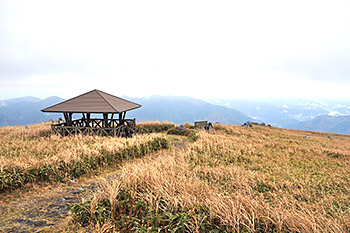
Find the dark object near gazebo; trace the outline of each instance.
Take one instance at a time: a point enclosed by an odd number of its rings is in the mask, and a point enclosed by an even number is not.
[[[136,119],[125,119],[126,112],[141,107],[141,105],[132,102],[106,93],[95,89],[91,91],[73,98],[41,110],[44,112],[62,112],[66,121],[58,124],[51,125],[51,133],[63,136],[78,134],[87,135],[112,136],[131,137],[136,129]],[[82,113],[82,118],[73,120],[73,113]],[[91,118],[91,114],[102,114],[103,118]],[[117,119],[113,119],[116,114],[120,115]]]

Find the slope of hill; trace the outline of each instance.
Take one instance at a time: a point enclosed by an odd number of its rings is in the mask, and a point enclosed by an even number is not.
[[[169,121],[178,124],[186,122],[192,123],[196,120],[208,120],[212,122],[219,122],[223,124],[241,124],[247,121],[252,121],[252,118],[236,110],[221,106],[211,104],[204,101],[188,97],[168,96],[153,96],[146,98],[126,98],[141,104],[142,104],[142,108],[129,112],[127,117],[137,117],[138,121]]]
[[[142,104],[142,108],[128,112],[127,117],[130,118],[137,118],[138,122],[147,121],[152,121],[156,120],[161,121],[170,121],[179,124],[196,120],[208,120],[214,122],[219,122],[225,124],[241,124],[247,121],[251,121],[251,118],[236,110],[207,103],[207,102],[187,97],[165,96],[154,96],[146,98],[126,98],[136,102]],[[0,126],[13,125],[22,125],[38,123],[52,119],[57,119],[62,114],[43,113],[39,110],[64,100],[58,97],[50,97],[44,100],[40,100],[34,97],[26,97],[24,98],[20,98],[2,101],[0,108]]]
[[[39,111],[46,106],[56,104],[64,99],[57,97],[50,97],[46,99],[42,100],[34,97],[22,97],[24,98],[19,98],[7,100],[4,100],[0,106],[0,126],[23,125],[39,123],[43,121],[47,121],[51,119],[57,119],[61,114],[46,114]]]
[[[350,134],[350,116],[335,116],[323,115],[315,118],[309,121],[301,122],[298,123],[291,126],[291,128],[305,130],[315,131],[326,132],[330,132],[344,134]]]

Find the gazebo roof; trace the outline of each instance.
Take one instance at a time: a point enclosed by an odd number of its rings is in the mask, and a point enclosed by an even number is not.
[[[95,89],[91,91],[78,96],[41,110],[41,111],[46,112],[60,112],[83,113],[119,113],[135,109],[141,107],[141,105],[109,94]]]

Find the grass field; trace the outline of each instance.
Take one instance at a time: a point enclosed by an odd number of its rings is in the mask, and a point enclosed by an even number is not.
[[[210,134],[200,130],[198,140],[180,148],[172,148],[147,157],[129,161],[122,167],[121,178],[105,181],[98,192],[91,198],[73,207],[73,219],[78,225],[91,228],[99,232],[116,232],[120,231],[151,232],[155,231],[168,232],[318,232],[350,232],[350,136],[307,132],[257,126],[247,129],[240,126],[225,126],[217,125]]]
[[[75,178],[88,173],[95,171],[100,168],[119,163],[122,160],[141,156],[166,146],[166,142],[163,136],[159,134],[147,134],[137,135],[132,138],[94,137],[81,137],[81,136],[61,138],[57,136],[50,136],[50,124],[39,124],[30,126],[6,127],[0,128],[0,192],[6,190],[23,186],[24,184],[42,181],[61,181],[66,178]]]
[[[50,135],[50,124],[42,124],[24,127],[0,127],[0,191],[5,191],[4,196],[9,197],[15,188],[22,188],[25,184],[51,181],[70,184],[70,179],[97,172],[106,179],[97,182],[97,190],[72,208],[72,222],[66,230],[73,232],[85,232],[87,228],[96,232],[350,232],[350,137],[345,135],[318,133],[257,126],[248,129],[240,126],[229,126],[215,125],[215,129],[209,133],[202,131],[195,132],[187,124],[188,136],[164,134],[174,129],[171,123],[150,122],[140,125],[143,133],[130,139],[102,137],[71,137],[61,138]],[[18,219],[17,213],[9,213],[5,224],[15,224],[20,227],[19,221],[32,224],[31,219],[24,218]],[[61,204],[61,196],[67,197],[67,193],[59,190],[60,196],[54,199],[54,193],[50,192],[51,200]],[[43,196],[40,200],[40,211],[46,212],[45,201],[49,198]],[[23,199],[35,203],[35,199],[28,196]],[[105,169],[115,175],[103,175]],[[47,189],[43,187],[39,190],[51,190],[51,185]],[[6,225],[4,229],[11,229],[11,225]],[[41,219],[35,218],[36,224]],[[54,218],[48,222],[56,222]],[[5,206],[4,213],[9,209]],[[168,143],[175,146],[168,147]]]

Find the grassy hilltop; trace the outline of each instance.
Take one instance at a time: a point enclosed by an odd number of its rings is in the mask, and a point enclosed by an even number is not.
[[[89,197],[74,205],[71,210],[71,224],[67,231],[84,231],[88,228],[97,232],[265,232],[350,232],[350,137],[345,135],[329,134],[256,126],[247,129],[240,126],[228,126],[218,125],[209,133],[202,131],[194,133],[188,128],[189,137],[181,136],[174,138],[164,133],[145,133],[131,139],[88,137],[72,137],[64,138],[48,137],[48,125],[36,125],[29,129],[12,127],[0,128],[0,157],[2,186],[7,195],[27,183],[46,181],[65,182],[69,178],[79,177],[97,170],[103,173],[103,168],[122,164],[111,177],[102,181]],[[147,123],[143,126],[153,129],[173,130],[169,124],[163,128],[161,123]],[[173,144],[176,140],[186,140],[186,144],[176,143],[168,148],[168,143]],[[18,177],[19,181],[9,182],[4,177]],[[42,172],[42,168],[50,168],[51,173]],[[30,172],[34,172],[36,178],[30,179]]]

